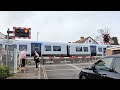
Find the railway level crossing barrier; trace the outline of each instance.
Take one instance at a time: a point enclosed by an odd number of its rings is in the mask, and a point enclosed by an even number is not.
[[[40,57],[41,64],[53,64],[51,63],[55,64],[66,63],[83,63],[90,62],[94,62],[102,57],[103,56],[83,56],[79,57],[75,56],[67,57],[54,57],[50,56],[48,57]],[[31,57],[27,57],[28,61],[27,59],[28,63],[29,61],[33,61],[33,59],[35,58]],[[33,62],[33,63],[34,63],[35,62]]]

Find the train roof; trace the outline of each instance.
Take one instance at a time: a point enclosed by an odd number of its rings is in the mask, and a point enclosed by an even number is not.
[[[111,46],[109,45],[97,44],[91,44],[79,43],[68,43],[68,45],[89,45],[102,46]]]
[[[18,40],[10,39],[11,41],[16,42],[20,42],[33,43],[42,43],[49,44],[47,43],[52,44],[59,44],[63,45],[61,44],[66,45],[64,44],[69,45],[87,45],[85,46],[90,45],[101,46],[105,46],[106,47],[107,46],[112,47],[117,46],[119,45],[110,45],[96,44],[92,44],[78,43],[72,43],[58,42],[54,42],[50,41],[52,42],[45,41],[41,41],[27,40]],[[0,39],[1,43],[2,42],[5,40],[8,40],[6,39]]]
[[[67,45],[67,43],[61,42],[42,42],[45,44],[60,44]]]

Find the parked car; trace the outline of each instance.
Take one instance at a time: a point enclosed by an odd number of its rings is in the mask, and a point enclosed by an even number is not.
[[[94,64],[87,68],[82,69],[79,74],[79,79],[120,79],[120,54],[118,55],[113,55],[104,57],[95,62]]]

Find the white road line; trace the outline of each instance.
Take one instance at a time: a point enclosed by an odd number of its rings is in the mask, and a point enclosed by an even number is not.
[[[90,65],[94,63],[74,63],[71,65],[84,65],[82,64],[86,65]]]
[[[49,65],[44,65],[47,66],[66,66],[68,64],[57,64],[51,65],[53,64]]]
[[[48,77],[46,72],[45,65],[44,67],[46,79],[48,79]]]
[[[82,69],[72,64],[66,64],[78,70],[80,70]]]
[[[65,71],[72,70],[78,70],[76,69],[56,69],[54,70],[45,70],[48,71],[64,71],[67,70]]]
[[[48,79],[48,78],[45,67],[43,64],[42,66],[44,77],[44,79]]]
[[[38,79],[42,78],[41,77],[40,74],[41,74],[40,69],[40,65],[39,63],[38,75]]]

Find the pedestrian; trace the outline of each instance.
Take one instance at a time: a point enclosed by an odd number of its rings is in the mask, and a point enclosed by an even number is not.
[[[35,51],[34,59],[36,67],[34,70],[38,70],[38,67],[40,63],[39,57],[39,53],[38,55],[37,51]]]
[[[26,63],[26,51],[24,47],[23,46],[23,50],[21,51],[19,55],[19,59],[21,60],[21,67],[27,68],[25,67]]]

